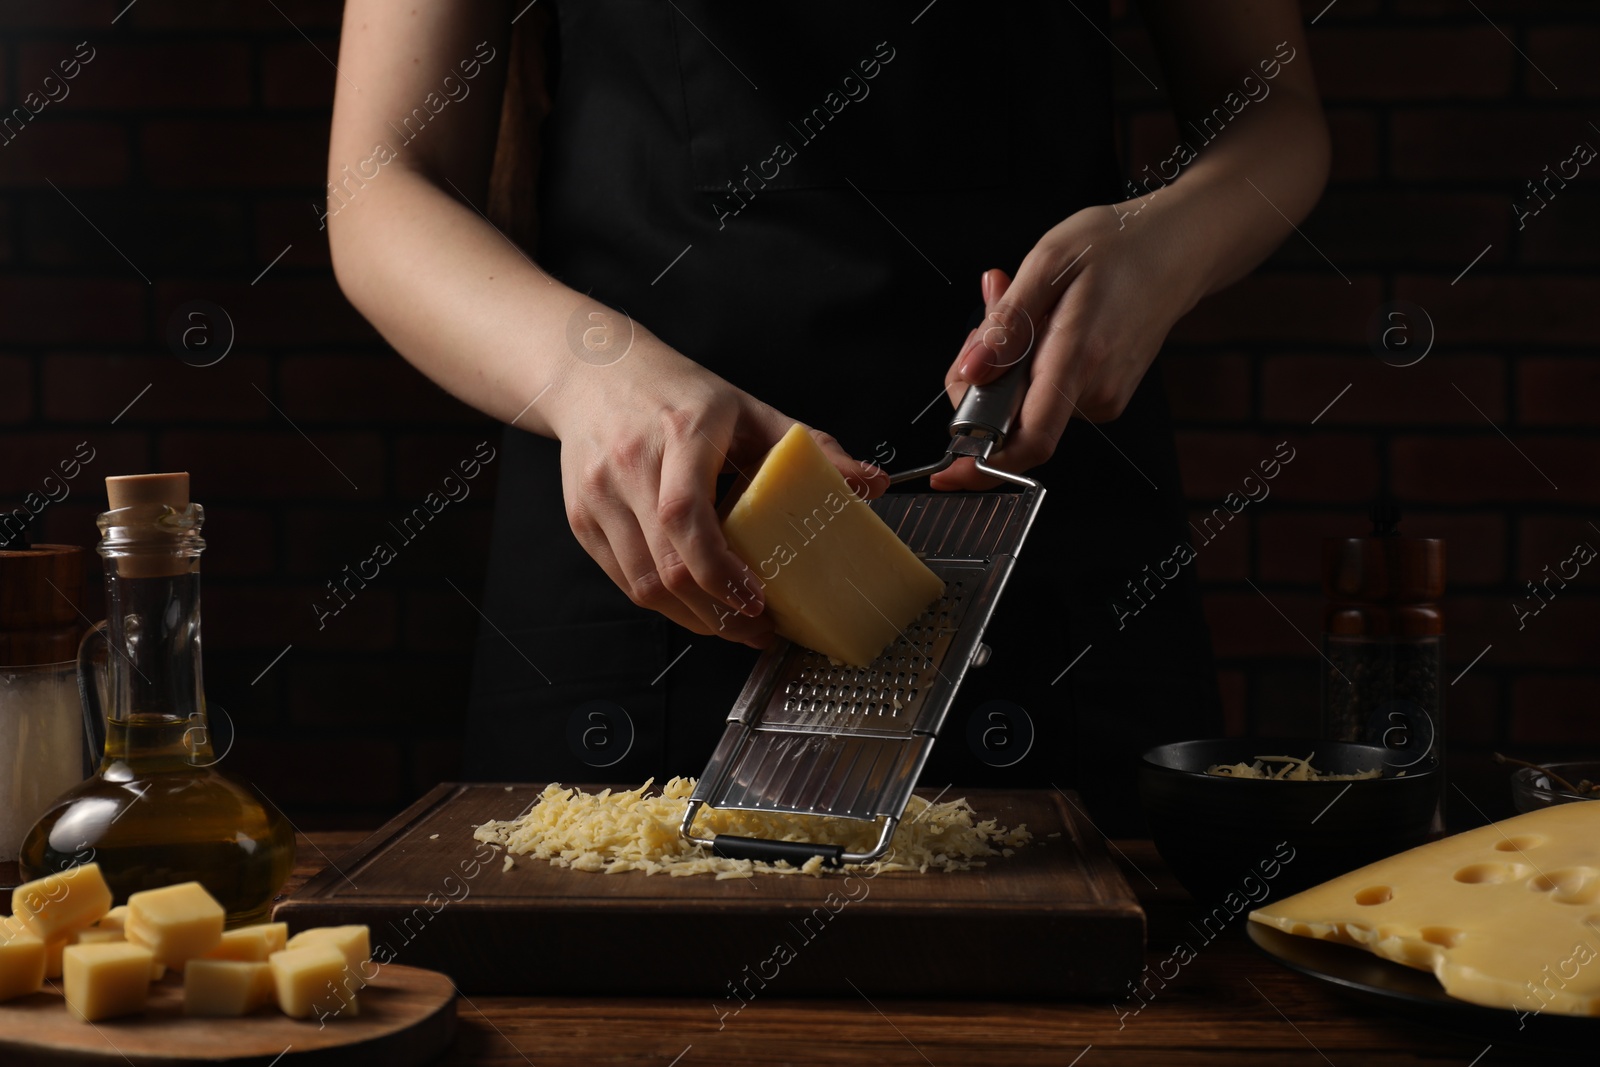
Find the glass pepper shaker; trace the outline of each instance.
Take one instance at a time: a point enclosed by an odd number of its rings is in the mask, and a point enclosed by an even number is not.
[[[1383,772],[1388,775],[1443,760],[1445,728],[1443,681],[1444,632],[1439,602],[1445,588],[1446,557],[1444,540],[1400,535],[1398,506],[1385,498],[1370,511],[1373,527],[1368,537],[1326,538],[1323,547],[1323,587],[1327,601],[1324,615],[1322,708],[1324,737],[1375,744],[1390,749]]]

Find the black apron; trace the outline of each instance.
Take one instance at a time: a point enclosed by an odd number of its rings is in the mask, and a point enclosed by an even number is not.
[[[557,4],[549,57],[554,108],[543,129],[537,260],[563,282],[645,323],[665,341],[733,383],[892,471],[942,455],[950,405],[936,395],[976,307],[981,270],[1016,267],[1041,235],[1077,209],[1118,199],[1104,3],[898,3],[581,0]],[[1221,732],[1209,638],[1188,566],[1130,617],[1126,584],[1166,561],[1189,536],[1160,371],[1152,367],[1121,418],[1099,427],[1074,420],[1051,461],[1033,472],[1050,491],[987,637],[993,659],[969,674],[922,780],[924,785],[1078,787],[1109,832],[1137,827],[1134,766],[1148,744]],[[508,428],[501,460],[498,504],[472,686],[466,772],[479,779],[631,782],[701,772],[757,653],[740,645],[693,634],[631,604],[578,545],[564,517],[556,442]]]

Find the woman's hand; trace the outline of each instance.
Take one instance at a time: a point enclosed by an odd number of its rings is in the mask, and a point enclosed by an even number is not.
[[[1136,170],[1147,195],[1129,201],[1080,210],[1045,235],[1023,260],[1013,281],[997,269],[982,276],[987,319],[966,341],[945,379],[953,401],[970,385],[990,382],[1032,347],[1031,381],[1014,432],[991,462],[1005,470],[1023,471],[1050,458],[1071,417],[1103,422],[1121,414],[1173,324],[1202,298],[1233,283],[1266,257],[1315,204],[1328,173],[1329,139],[1311,71],[1299,6],[1291,0],[1259,0],[1250,4],[1221,5],[1201,0],[1145,0],[1141,5],[1162,65],[1180,131],[1223,121],[1227,127],[1214,139],[1186,141],[1159,163]],[[994,484],[965,459],[932,480],[935,488],[986,488]]]
[[[1023,372],[1032,376],[1018,417],[1003,447],[989,462],[1002,469],[1023,472],[1049,459],[1072,417],[1108,422],[1121,414],[1173,325],[1198,299],[1198,287],[1169,253],[1154,245],[1162,231],[1148,220],[1141,226],[1128,216],[1140,202],[1084,208],[1045,234],[1022,262],[1014,280],[999,268],[985,271],[981,280],[986,317],[968,336],[946,375],[946,388],[954,405],[969,385],[991,383],[1031,352],[1032,359]],[[998,483],[978,473],[971,459],[963,459],[931,480],[935,489],[986,489]]]
[[[561,443],[563,493],[569,522],[580,543],[636,605],[656,610],[697,634],[717,633],[760,649],[771,643],[772,623],[763,614],[762,582],[725,542],[714,506],[715,479],[723,471],[752,477],[765,453],[795,422],[690,360],[640,329],[632,349],[622,361],[610,366],[581,366],[562,381],[560,403],[551,406],[553,428]],[[852,489],[864,498],[881,494],[889,480],[881,471],[851,459],[831,436],[811,431]]]

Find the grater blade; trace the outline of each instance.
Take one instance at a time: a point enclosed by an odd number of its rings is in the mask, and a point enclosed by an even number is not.
[[[884,854],[966,672],[988,658],[981,640],[1045,492],[1036,482],[1006,473],[1005,477],[1026,487],[1020,493],[890,493],[870,505],[945,583],[945,593],[867,668],[834,664],[818,653],[783,640],[763,653],[728,718],[724,733],[690,799],[681,828],[686,838],[730,856],[801,863],[818,854],[831,864],[868,862]],[[702,807],[883,822],[875,847],[853,853],[836,844],[696,835],[693,821]],[[941,468],[958,453],[959,436]]]

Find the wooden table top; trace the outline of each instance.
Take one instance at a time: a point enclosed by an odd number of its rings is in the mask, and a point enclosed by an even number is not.
[[[1346,998],[1265,958],[1245,939],[1241,918],[1220,938],[1199,946],[1194,958],[1143,1004],[1129,997],[1117,1007],[1108,1002],[999,1002],[985,998],[981,989],[954,989],[950,1000],[903,1000],[758,998],[722,1022],[709,999],[480,996],[459,1001],[459,1032],[444,1065],[489,1064],[498,1067],[587,1067],[598,1064],[737,1065],[744,1067],[859,1065],[872,1067],[1023,1064],[1044,1067],[1186,1067],[1190,1065],[1390,1065],[1448,1064],[1463,1067],[1552,1062],[1552,1055],[1425,1026]],[[1124,871],[1149,916],[1149,965],[1171,959],[1175,945],[1200,941],[1187,922],[1199,912],[1146,841],[1120,841]],[[366,835],[356,832],[323,832],[300,837],[297,868],[285,892],[290,892]],[[654,944],[596,947],[618,955],[618,966],[670,966],[670,952]],[[530,962],[559,969],[559,959]]]

